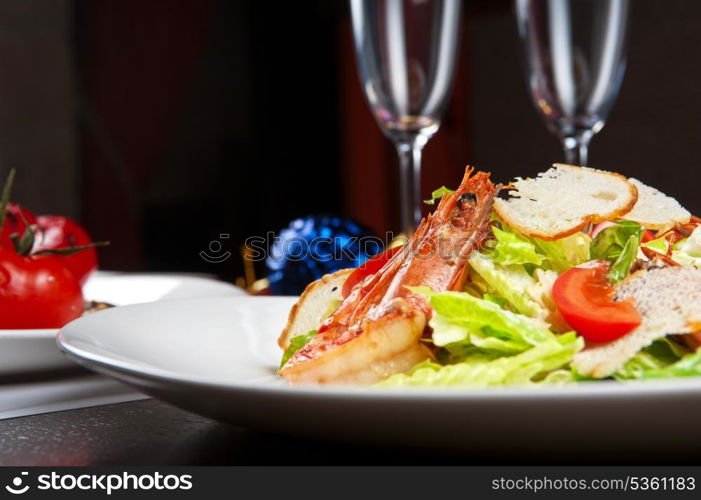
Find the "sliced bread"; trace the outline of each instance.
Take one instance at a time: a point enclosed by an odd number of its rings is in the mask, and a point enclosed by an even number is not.
[[[642,319],[642,324],[630,333],[612,342],[599,344],[591,344],[574,356],[572,365],[579,373],[599,378],[609,376],[621,367],[641,349],[651,344],[654,340],[669,334],[695,333],[701,330],[701,270],[678,267],[663,267],[637,271],[617,285],[615,295],[616,300],[633,299]]]
[[[526,236],[539,238],[545,240],[555,240],[572,234],[580,230],[590,223],[596,223],[619,217],[629,212],[636,202],[638,196],[636,187],[624,177],[618,174],[589,168],[555,163],[552,168],[534,178],[524,179],[518,178],[512,184],[513,188],[508,199],[496,199],[494,205],[495,211],[504,222]]]
[[[283,349],[287,349],[292,338],[305,334],[319,327],[321,323],[339,304],[342,300],[342,286],[354,269],[344,269],[331,274],[325,275],[321,278],[309,284],[290,311],[287,323],[278,340],[278,345]]]
[[[691,214],[675,199],[666,195],[653,187],[648,186],[636,179],[630,177],[629,181],[638,189],[638,201],[630,212],[624,215],[624,219],[638,222],[643,226],[650,229],[662,230],[677,224],[685,224],[689,222]]]

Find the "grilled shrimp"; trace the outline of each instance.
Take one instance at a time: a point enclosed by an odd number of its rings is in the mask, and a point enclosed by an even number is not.
[[[417,230],[401,252],[397,253],[375,274],[356,285],[351,293],[338,308],[321,326],[317,335],[282,367],[280,374],[292,383],[311,384],[346,384],[369,385],[396,373],[405,372],[421,361],[432,358],[431,351],[420,341],[432,312],[430,306],[423,296],[412,292],[408,287],[426,285],[435,291],[456,290],[462,288],[467,277],[467,258],[483,239],[487,231],[494,197],[500,186],[495,186],[489,179],[489,173],[478,172],[472,175],[472,168],[467,168],[462,182],[456,191],[443,197],[435,212],[422,221]]]

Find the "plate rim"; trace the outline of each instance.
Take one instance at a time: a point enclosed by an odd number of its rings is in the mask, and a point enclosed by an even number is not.
[[[472,387],[422,388],[407,387],[372,389],[360,387],[340,386],[299,386],[262,384],[253,382],[224,381],[217,377],[193,374],[185,374],[157,367],[142,361],[138,361],[140,366],[84,349],[73,344],[68,336],[77,323],[98,315],[78,319],[62,328],[56,336],[56,342],[66,356],[83,366],[123,381],[122,375],[141,380],[155,381],[164,385],[187,386],[197,386],[209,389],[289,397],[389,400],[396,402],[414,402],[418,400],[430,400],[436,403],[454,404],[468,401],[523,400],[586,398],[674,397],[686,393],[701,393],[701,378],[680,378],[669,380],[631,381],[621,382],[615,381],[581,382],[572,385],[550,386],[523,386],[476,388]],[[189,303],[198,302],[285,299],[293,298],[285,296],[256,297],[251,296],[189,298],[129,305],[99,313],[104,317],[106,313],[123,314],[134,308],[157,308],[167,303]]]
[[[71,358],[66,357],[56,345],[56,338],[59,328],[26,328],[24,329],[0,329],[0,347],[3,351],[0,355],[0,378],[10,377],[77,367]],[[125,283],[136,277],[142,285],[152,279],[162,280],[164,278],[172,281],[179,293],[189,293],[192,297],[203,296],[225,296],[242,295],[246,292],[232,283],[199,274],[170,272],[155,272],[99,270],[89,279],[99,281],[100,294],[109,289],[113,282]],[[154,297],[157,301],[178,300],[165,297]],[[96,297],[97,289],[94,293],[86,294],[88,299],[105,297]],[[119,305],[123,303],[128,297],[120,297]]]
[[[212,278],[212,279],[199,276],[181,275],[176,274],[178,273],[140,272],[97,270],[91,278],[95,277],[99,277],[103,279],[136,277],[137,276],[151,278],[149,277],[158,278],[164,277],[178,279],[205,281],[210,281],[220,285],[226,285],[237,288],[234,284]],[[0,329],[0,339],[23,338],[28,335],[32,335],[35,338],[47,338],[56,336],[62,328],[29,328],[25,329]],[[172,300],[183,300],[181,299],[169,299]],[[126,306],[114,306],[117,307],[128,307]],[[139,304],[129,304],[133,306]],[[161,301],[157,299],[155,302]]]

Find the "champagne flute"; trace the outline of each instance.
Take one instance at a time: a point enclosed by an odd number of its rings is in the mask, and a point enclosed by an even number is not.
[[[384,133],[395,145],[400,159],[400,194],[402,231],[408,235],[413,233],[421,219],[420,173],[422,148],[439,127],[440,120],[452,82],[460,19],[460,0],[351,0],[351,13],[357,64],[362,87],[373,114]]]
[[[589,143],[594,134],[601,130],[620,89],[625,69],[626,36],[629,5],[628,0],[515,0],[519,34],[525,49],[526,71],[531,96],[551,132],[561,139],[567,163],[578,165],[587,165]]]

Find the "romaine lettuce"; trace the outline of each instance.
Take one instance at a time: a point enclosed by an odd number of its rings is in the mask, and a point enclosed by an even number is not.
[[[290,341],[289,347],[284,351],[280,364],[280,368],[285,365],[290,358],[295,354],[295,352],[303,347],[313,338],[318,334],[317,330],[312,330],[308,332],[308,333],[293,337]]]
[[[693,353],[668,338],[664,338],[656,341],[646,348],[640,351],[620,369],[614,376],[617,380],[638,380],[683,377],[701,376],[701,350]]]
[[[627,276],[634,261],[637,256],[643,232],[641,225],[632,221],[617,221],[611,226],[604,228],[592,241],[590,250],[592,259],[600,259],[608,261],[611,265],[608,276],[614,284]]]
[[[674,378],[677,377],[696,377],[701,376],[701,351],[697,351],[697,352],[683,356],[680,360],[666,367],[645,372],[641,378],[646,379]]]
[[[668,250],[668,243],[665,237],[659,237],[646,242],[641,243],[641,247],[646,247],[664,255]]]
[[[524,265],[531,264],[535,266],[560,272],[590,260],[590,248],[591,238],[584,233],[578,232],[569,236],[553,241],[547,241],[536,238],[528,238],[522,235],[496,217],[501,224],[501,229],[495,226],[492,230],[495,237],[494,250],[491,255],[496,264],[507,265],[519,264]]]
[[[441,186],[441,187],[433,191],[430,199],[424,201],[425,204],[430,205],[435,205],[435,200],[439,199],[444,195],[453,193],[455,191],[450,189],[445,186]]]
[[[438,345],[442,345],[466,338],[470,335],[485,334],[515,343],[523,348],[554,338],[554,334],[546,329],[539,326],[530,318],[504,309],[492,302],[478,298],[463,292],[450,292],[434,293],[427,287],[419,287],[411,289],[427,296],[435,313],[432,318],[430,324],[434,329],[434,343],[436,343],[436,326],[442,332],[438,334],[439,341]],[[458,339],[457,326],[461,327],[464,331],[462,339]],[[449,325],[448,334],[442,333]]]
[[[474,251],[469,260],[470,266],[480,277],[486,283],[488,292],[495,296],[503,298],[515,311],[530,317],[544,318],[548,316],[548,312],[545,307],[534,298],[535,293],[530,293],[538,284],[537,280],[527,272],[524,266],[515,265],[507,266],[496,264],[490,256]]]
[[[514,265],[533,264],[539,266],[541,265],[545,257],[537,252],[535,244],[529,239],[513,231],[508,231],[502,230],[495,226],[492,230],[496,240],[494,251],[491,255],[494,262],[501,265]]]
[[[685,267],[701,269],[701,226],[697,226],[689,237],[684,240],[677,243],[674,248],[672,254],[672,259]]]
[[[591,260],[590,251],[591,238],[586,234],[581,232],[577,232],[569,236],[553,241],[547,241],[533,238],[533,240],[539,251],[543,253],[547,259],[548,267],[553,270],[558,272],[562,272],[587,261]]]
[[[520,385],[538,383],[564,383],[572,380],[562,368],[570,362],[574,354],[583,347],[583,340],[571,332],[560,336],[550,338],[516,355],[496,357],[488,354],[475,354],[468,357],[462,362],[444,366],[428,361],[421,363],[405,374],[397,374],[377,384],[378,387],[407,387],[462,386],[483,387],[499,385]]]
[[[478,351],[482,354],[489,352],[498,355],[519,353],[544,341],[555,338],[554,334],[530,318],[504,309],[494,302],[478,298],[464,292],[446,292],[434,294],[427,286],[411,289],[417,293],[421,293],[428,297],[434,312],[429,324],[433,328],[432,340],[435,345],[444,348],[450,352],[452,361],[460,360]]]

